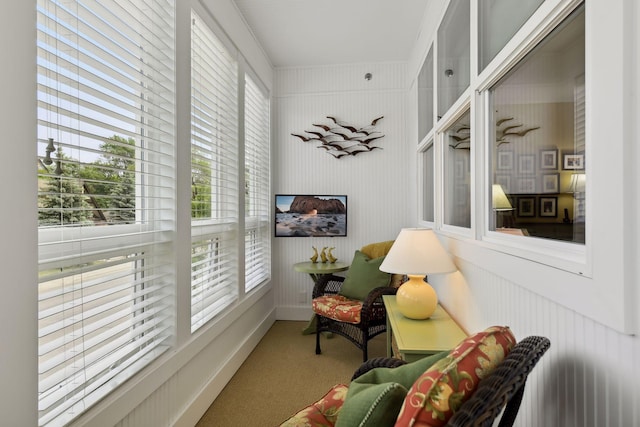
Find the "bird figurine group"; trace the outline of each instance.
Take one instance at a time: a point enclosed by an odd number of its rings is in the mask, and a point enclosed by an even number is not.
[[[295,133],[290,134],[300,139],[304,142],[309,142],[318,141],[321,145],[316,147],[323,149],[329,154],[338,159],[345,156],[355,156],[364,152],[370,152],[376,149],[383,149],[380,147],[372,145],[373,142],[385,136],[374,129],[376,125],[383,117],[383,115],[372,120],[369,126],[357,128],[338,119],[332,116],[325,116],[334,123],[331,125],[313,123],[313,126],[323,130],[321,131],[317,130],[305,131],[306,135]]]
[[[335,263],[338,259],[332,254],[332,250],[336,247],[323,247],[319,255],[317,250],[316,246],[312,246],[313,254],[310,259],[312,263],[318,263],[318,255],[320,258],[322,263]]]

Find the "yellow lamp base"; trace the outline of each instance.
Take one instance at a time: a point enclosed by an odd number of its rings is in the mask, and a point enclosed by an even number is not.
[[[396,301],[400,312],[407,318],[420,320],[429,318],[436,310],[438,300],[435,290],[427,283],[423,280],[425,276],[413,275],[408,275],[409,280],[399,287],[396,296]]]

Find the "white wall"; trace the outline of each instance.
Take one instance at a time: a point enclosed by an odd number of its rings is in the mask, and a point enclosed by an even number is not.
[[[385,63],[282,69],[276,70],[274,102],[274,193],[295,194],[346,194],[348,198],[348,237],[318,238],[300,237],[286,238],[282,237],[274,238],[273,279],[278,307],[277,317],[284,319],[307,319],[311,316],[310,301],[312,283],[309,277],[292,269],[294,263],[307,260],[312,254],[312,247],[332,246],[339,260],[350,262],[355,250],[366,244],[395,238],[401,227],[415,224],[415,163],[411,157],[416,142],[407,140],[407,89],[405,64]],[[318,143],[304,142],[290,134],[314,129],[313,124],[332,124],[325,116],[334,116],[357,127],[365,126],[375,118],[384,115],[375,128],[386,135],[374,143],[383,149],[337,159],[317,147]],[[369,71],[373,78],[368,82],[364,77]]]

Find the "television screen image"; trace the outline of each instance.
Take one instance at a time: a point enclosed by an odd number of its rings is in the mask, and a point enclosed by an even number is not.
[[[275,237],[338,237],[347,235],[347,195],[292,195],[276,194],[275,199]]]

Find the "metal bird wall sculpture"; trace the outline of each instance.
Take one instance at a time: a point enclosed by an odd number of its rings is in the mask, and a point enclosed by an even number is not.
[[[345,156],[355,156],[364,152],[370,152],[376,149],[383,149],[372,144],[384,136],[381,132],[375,130],[375,126],[384,116],[373,119],[369,125],[362,127],[357,127],[340,120],[332,116],[325,116],[332,121],[332,124],[314,123],[312,125],[323,130],[305,130],[304,134],[300,133],[291,133],[291,135],[296,137],[305,142],[321,142],[316,148],[321,148],[334,157],[339,159]]]
[[[500,119],[496,121],[496,139],[497,147],[512,142],[512,137],[523,137],[532,131],[540,129],[540,126],[527,128],[523,128],[522,124],[515,125],[507,123],[515,119],[512,117]],[[449,135],[452,140],[449,144],[450,147],[456,149],[470,149],[470,127],[467,125],[462,125]],[[506,126],[502,127],[501,126],[506,124]]]
[[[523,124],[513,125],[506,123],[515,119],[512,117],[508,118],[501,119],[496,122],[496,139],[497,147],[503,144],[510,143],[513,137],[522,137],[532,131],[536,130],[540,128],[540,126],[528,128],[522,128]],[[499,127],[504,124],[509,124],[503,128]]]

